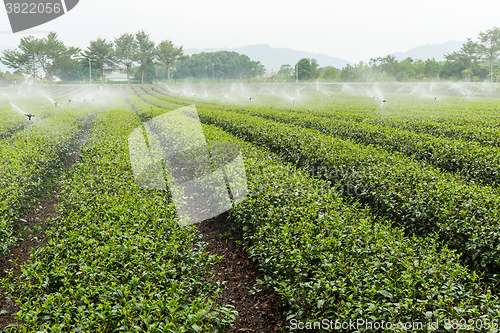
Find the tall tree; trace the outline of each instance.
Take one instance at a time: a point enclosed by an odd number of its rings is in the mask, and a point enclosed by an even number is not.
[[[14,69],[19,70],[24,74],[29,75],[33,77],[33,84],[35,84],[36,75],[40,67],[40,66],[35,55],[36,50],[38,46],[38,41],[32,36],[29,36],[21,38],[19,46],[19,50],[7,50],[3,52],[4,56],[0,57],[0,61],[5,65],[9,67]]]
[[[500,28],[495,27],[485,32],[479,32],[479,49],[481,54],[489,61],[490,73],[490,81],[493,82],[493,63],[495,59],[497,59],[500,53]]]
[[[50,82],[51,86],[53,82],[54,71],[62,67],[70,65],[72,62],[72,58],[80,53],[80,49],[73,47],[66,47],[63,42],[57,39],[57,33],[51,31],[44,39],[38,39],[35,45],[35,51],[34,53]]]
[[[130,83],[130,74],[132,66],[134,62],[136,50],[138,46],[133,34],[127,34],[125,33],[118,38],[114,40],[115,48],[114,54],[117,62],[118,63],[124,66],[127,72],[127,79],[129,85]]]
[[[337,79],[339,76],[339,70],[332,66],[328,66],[324,69],[323,78],[329,81],[333,81]]]
[[[116,62],[113,55],[113,42],[108,42],[104,39],[98,38],[97,40],[91,41],[89,47],[83,54],[84,57],[94,59],[95,66],[100,69],[101,79],[104,84],[104,71],[106,67],[114,67]]]
[[[134,56],[134,60],[139,63],[142,73],[141,83],[144,84],[144,72],[150,65],[154,63],[155,57],[155,52],[156,48],[154,42],[150,40],[150,35],[142,31],[138,31],[135,36],[137,44],[137,51]]]
[[[282,64],[278,73],[280,75],[292,75],[293,71],[294,73],[294,69],[291,65],[287,64]]]
[[[177,61],[183,60],[187,58],[183,53],[183,46],[175,47],[171,40],[166,40],[159,43],[156,50],[156,54],[158,61],[166,66],[167,72],[168,82],[170,85],[170,67]]]
[[[446,54],[445,57],[448,61],[457,62],[465,67],[464,73],[466,81],[470,82],[472,77],[473,68],[481,58],[481,55],[479,45],[477,42],[473,42],[471,38],[468,38],[468,41],[462,45],[461,49],[450,54]]]
[[[295,67],[298,69],[298,79],[301,80],[307,80],[314,79],[319,77],[319,72],[317,69],[318,65],[316,59],[301,58]]]

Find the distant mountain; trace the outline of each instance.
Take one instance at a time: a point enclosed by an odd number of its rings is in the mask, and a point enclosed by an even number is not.
[[[287,48],[274,48],[266,44],[261,44],[257,45],[247,46],[228,49],[229,48],[204,48],[206,49],[189,48],[184,50],[184,54],[191,55],[203,52],[232,51],[247,55],[252,60],[261,62],[266,68],[267,72],[276,71],[280,69],[281,65],[286,64],[293,65],[303,58],[313,58],[317,60],[320,67],[331,66],[338,68],[342,68],[347,64],[353,64],[347,60],[323,54],[295,50]]]
[[[413,48],[405,52],[401,52],[391,53],[399,60],[403,60],[409,57],[413,58],[415,60],[419,59],[424,60],[433,58],[437,61],[444,61],[445,59],[444,55],[459,50],[465,42],[457,41],[448,41],[441,44],[429,44]]]

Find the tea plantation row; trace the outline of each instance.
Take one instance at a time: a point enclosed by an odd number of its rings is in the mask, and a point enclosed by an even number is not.
[[[383,320],[393,322],[469,319],[474,320],[482,318],[491,322],[497,318],[498,301],[480,281],[478,276],[460,265],[459,255],[440,245],[434,237],[419,238],[406,236],[400,228],[391,226],[389,222],[374,217],[359,205],[346,202],[327,182],[314,179],[265,149],[259,148],[213,126],[204,126],[204,131],[209,142],[232,142],[238,144],[243,151],[251,196],[231,211],[234,228],[244,231],[248,252],[259,264],[266,276],[262,284],[277,291],[289,307],[288,320],[293,318],[308,321],[330,318],[337,320],[347,320],[355,318],[370,318],[375,321]],[[147,119],[165,112],[135,98],[134,107]],[[208,111],[201,111],[202,119]]]

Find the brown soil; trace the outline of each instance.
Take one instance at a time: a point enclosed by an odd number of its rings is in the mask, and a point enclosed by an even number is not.
[[[218,218],[203,222],[197,226],[203,237],[203,241],[209,243],[207,251],[223,257],[218,265],[213,267],[217,280],[226,282],[224,291],[217,296],[217,301],[222,304],[232,304],[239,313],[233,326],[227,333],[246,332],[288,332],[287,325],[284,319],[283,312],[280,306],[280,296],[275,292],[266,289],[249,296],[249,292],[255,286],[257,279],[263,279],[263,274],[247,255],[242,245],[243,241],[242,236],[231,232],[224,225],[224,218]]]
[[[34,248],[42,246],[45,238],[44,230],[48,225],[47,219],[51,219],[56,218],[59,214],[56,209],[56,205],[60,202],[56,196],[47,200],[43,200],[36,203],[37,208],[29,212],[23,216],[22,220],[18,221],[14,229],[16,233],[19,232],[23,235],[23,240],[13,244],[10,248],[10,253],[0,260],[0,279],[7,276],[6,270],[12,270],[15,276],[19,275],[22,265],[30,259],[30,251]],[[5,290],[0,290],[0,310],[9,312],[0,316],[0,329],[16,323],[15,319],[12,315],[19,310],[17,304],[8,301],[4,295]]]

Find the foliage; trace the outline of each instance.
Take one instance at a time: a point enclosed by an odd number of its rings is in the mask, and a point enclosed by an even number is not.
[[[159,43],[156,50],[156,55],[159,63],[163,64],[167,70],[167,75],[169,85],[170,83],[170,67],[178,61],[184,60],[188,57],[183,54],[182,46],[178,47],[175,47],[171,40],[166,40]]]
[[[301,80],[313,80],[318,78],[319,76],[318,65],[316,60],[314,59],[310,59],[304,58],[299,60],[299,61],[296,65],[295,69],[298,70],[298,79]]]
[[[20,70],[24,74],[32,76],[34,84],[36,80],[36,74],[40,67],[35,54],[37,47],[37,43],[36,39],[32,36],[31,36],[21,38],[19,46],[19,50],[7,50],[3,52],[3,57],[0,57],[0,61],[5,65],[16,70]]]
[[[417,162],[400,154],[390,154],[377,147],[355,144],[349,141],[322,134],[317,131],[279,123],[251,116],[221,111],[216,112],[205,110],[199,114],[203,121],[214,124],[247,140],[268,147],[290,161],[295,161],[296,165],[322,177],[341,187],[341,192],[349,196],[357,197],[370,205],[375,213],[396,221],[409,232],[424,235],[438,234],[441,240],[451,247],[461,251],[464,263],[472,268],[485,271],[491,275],[499,273],[500,261],[499,240],[494,236],[499,232],[500,208],[500,196],[490,187],[464,183],[459,177]]]
[[[295,165],[285,163],[277,156],[248,142],[261,143],[273,149],[279,145],[289,151],[303,148],[313,154],[317,142],[306,144],[307,140],[298,142],[301,133],[290,132],[279,134],[285,127],[264,122],[250,116],[233,117],[216,106],[202,104],[199,110],[202,121],[230,130],[235,136],[211,126],[203,126],[209,142],[235,142],[242,148],[245,159],[250,196],[231,212],[234,228],[244,231],[248,254],[258,262],[264,274],[261,284],[278,292],[289,307],[287,320],[317,321],[325,318],[344,321],[360,317],[375,321],[404,322],[422,322],[439,321],[442,329],[445,320],[478,320],[479,318],[498,321],[498,300],[476,274],[461,265],[458,254],[442,246],[434,235],[421,238],[406,236],[404,231],[389,221],[371,215],[368,210],[341,197],[331,183],[313,179],[306,172],[296,169]],[[153,116],[163,112],[140,101],[147,96],[141,93],[141,98],[130,96],[137,104],[138,109]],[[154,102],[162,99],[171,105],[182,99],[169,96],[158,97]],[[295,142],[292,146],[287,144],[286,136]],[[278,140],[272,145],[269,135]],[[333,146],[332,150],[339,153],[339,146]],[[320,154],[328,154],[326,150],[321,149]],[[251,128],[252,134],[245,130]]]
[[[104,84],[104,73],[105,69],[109,69],[114,67],[116,63],[113,53],[113,42],[107,42],[106,39],[99,38],[96,40],[90,42],[90,46],[82,54],[84,58],[91,61],[94,67],[99,69],[101,74],[101,79]]]
[[[264,67],[260,62],[252,61],[248,56],[239,54],[235,52],[220,51],[215,52],[195,54],[189,57],[184,61],[176,65],[173,75],[174,79],[183,79],[191,77],[196,78],[239,79],[245,79],[264,74]]]
[[[141,83],[144,84],[145,78],[145,71],[149,68],[153,67],[154,62],[156,57],[155,52],[155,43],[151,40],[149,35],[144,31],[138,31],[135,35],[135,37],[137,48],[133,58],[135,62],[139,63],[141,71]],[[149,77],[151,80],[151,73]]]
[[[142,84],[146,83],[151,84],[156,78],[156,67],[153,65],[149,65],[151,66],[147,66],[143,73],[143,71],[141,67],[137,67],[134,72],[133,75],[134,80],[138,81]]]
[[[9,291],[17,297],[22,310],[17,314],[22,326],[17,329],[22,332],[57,331],[83,331],[106,332],[112,331],[183,332],[221,332],[234,321],[235,311],[229,306],[223,306],[215,302],[214,296],[222,290],[223,285],[210,283],[214,276],[210,269],[219,259],[207,253],[194,227],[180,227],[175,218],[175,210],[167,193],[142,190],[135,185],[128,158],[128,133],[141,124],[137,117],[121,99],[114,99],[118,109],[101,112],[92,122],[92,143],[85,146],[77,163],[62,181],[63,212],[64,218],[53,222],[47,233],[50,240],[48,246],[37,249],[33,254],[31,263],[24,266],[20,279],[24,282],[20,288],[8,283]]]
[[[130,85],[130,72],[134,63],[135,56],[136,50],[138,46],[134,35],[125,33],[118,38],[115,38],[114,43],[114,57],[117,63],[125,67],[127,74],[127,81]]]

